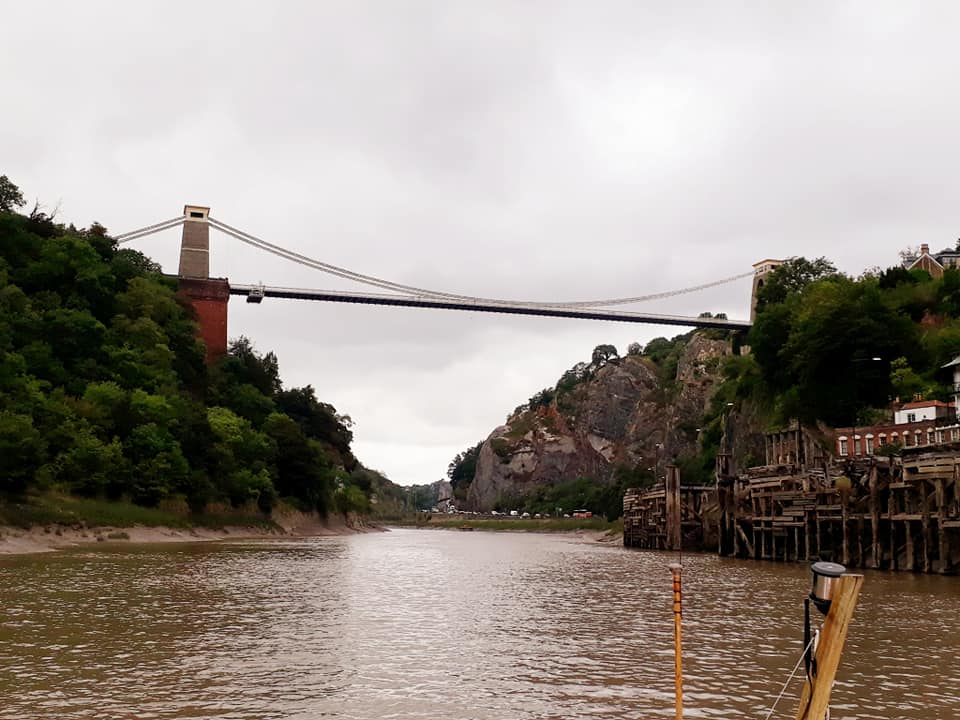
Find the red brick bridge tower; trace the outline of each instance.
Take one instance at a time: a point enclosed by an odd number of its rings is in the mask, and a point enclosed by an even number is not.
[[[227,278],[209,278],[209,207],[186,205],[184,209],[185,221],[183,225],[179,271],[178,294],[188,299],[195,310],[199,326],[199,335],[206,345],[208,364],[227,353],[227,312],[230,290]]]

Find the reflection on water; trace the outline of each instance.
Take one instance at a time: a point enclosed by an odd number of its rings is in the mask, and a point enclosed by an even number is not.
[[[91,549],[67,553],[0,559],[0,718],[451,718],[641,718],[674,715],[670,556],[587,543],[560,536],[398,530],[388,533],[338,538]],[[802,644],[802,598],[809,584],[806,567],[733,561],[704,555],[684,557],[686,718],[763,718],[797,659]],[[960,651],[960,578],[868,573],[834,695],[834,718],[952,718],[960,715],[960,670],[953,661]],[[794,717],[799,690],[797,679],[774,717]]]

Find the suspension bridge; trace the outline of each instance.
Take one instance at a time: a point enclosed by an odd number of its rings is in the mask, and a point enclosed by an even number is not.
[[[179,291],[191,300],[200,321],[200,334],[207,344],[210,357],[225,353],[227,338],[227,301],[231,295],[246,297],[247,302],[260,303],[266,298],[275,298],[403,307],[409,307],[653,324],[744,331],[750,328],[750,321],[705,316],[693,317],[638,312],[612,309],[624,305],[673,297],[723,285],[757,275],[759,271],[757,264],[751,271],[690,287],[665,292],[629,297],[576,301],[544,302],[478,297],[416,287],[361,273],[305,256],[253,235],[211,217],[207,207],[187,205],[182,215],[115,236],[120,245],[183,226],[178,279]],[[379,291],[357,292],[233,283],[225,279],[209,277],[209,232],[210,228],[260,250],[334,277],[353,281]]]

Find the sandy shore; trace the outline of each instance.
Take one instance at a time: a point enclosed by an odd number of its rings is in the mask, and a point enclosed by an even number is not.
[[[578,529],[565,529],[553,528],[533,529],[527,528],[515,529],[508,526],[495,527],[477,525],[473,530],[480,532],[529,534],[545,534],[558,535],[589,543],[597,542],[606,544],[623,545],[623,535],[621,531],[612,532],[608,530]],[[420,526],[412,525],[398,525],[397,528],[450,531],[455,532],[460,531],[460,527],[425,524]]]
[[[255,527],[227,527],[219,529],[202,528],[136,527],[118,528],[110,527],[82,528],[53,525],[26,529],[0,525],[0,555],[42,553],[99,543],[164,543],[214,541],[231,539],[327,536],[343,535],[383,530],[357,521],[348,522],[340,518],[332,518],[325,523],[318,518],[297,513],[273,519],[281,526],[274,530]]]

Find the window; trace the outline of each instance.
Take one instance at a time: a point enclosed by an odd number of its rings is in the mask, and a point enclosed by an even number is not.
[[[916,422],[916,413],[908,413],[907,416],[907,422],[910,423]]]
[[[855,456],[859,455],[861,451],[861,435],[855,435],[853,439],[853,443],[852,454]]]
[[[839,437],[839,448],[840,456],[844,457],[848,455],[848,439],[845,437]]]
[[[937,430],[936,433],[936,443],[939,444],[943,444],[944,440],[944,435],[942,430]]]
[[[887,444],[887,435],[884,433],[880,433],[878,442],[880,446]]]
[[[874,451],[874,436],[871,434],[866,434],[866,454],[871,455]]]
[[[910,432],[904,432],[903,437],[903,443],[905,447],[909,447],[911,444],[911,437],[909,433]]]
[[[926,434],[927,438],[927,444],[931,445],[934,444],[934,433],[932,429],[928,429]]]
[[[950,431],[950,437],[951,441],[956,441],[960,440],[960,428],[952,428]]]

